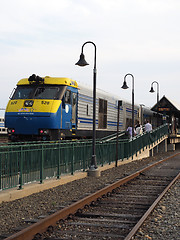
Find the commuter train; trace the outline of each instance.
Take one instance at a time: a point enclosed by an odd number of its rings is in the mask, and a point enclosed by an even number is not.
[[[0,135],[6,135],[7,133],[7,128],[5,128],[4,119],[4,117],[0,117]]]
[[[5,127],[8,128],[8,136],[11,141],[40,140],[52,140],[78,138],[92,138],[93,118],[93,92],[91,88],[84,86],[69,78],[64,78],[46,77],[42,78],[34,74],[28,78],[21,79],[12,93],[5,112]],[[96,95],[96,137],[99,138],[109,135],[117,131],[117,105],[119,98],[113,95],[98,89],[97,88]],[[124,131],[130,123],[132,118],[132,108],[131,103],[123,100],[121,100],[119,124],[119,130]],[[135,122],[149,120],[154,126],[156,123],[156,113],[143,106],[135,105],[134,108],[134,116]]]

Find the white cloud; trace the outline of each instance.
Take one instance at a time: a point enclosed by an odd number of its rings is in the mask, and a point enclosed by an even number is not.
[[[170,81],[175,82],[178,88],[180,71],[179,61],[180,51],[179,45],[180,39],[179,28],[180,14],[179,16],[180,4],[178,0],[93,0],[89,1],[83,0],[25,0],[1,0],[0,17],[0,60],[1,76],[0,83],[6,82],[3,91],[0,92],[2,99],[1,104],[5,105],[11,90],[19,79],[28,76],[33,73],[41,75],[61,76],[65,76],[88,83],[92,84],[92,73],[94,53],[93,46],[87,45],[84,50],[86,58],[90,65],[82,69],[74,65],[78,59],[80,54],[82,44],[89,40],[93,41],[97,46],[97,57],[98,77],[97,82],[98,86],[112,92],[120,93],[130,99],[130,94],[118,89],[124,74],[130,72],[135,75],[136,83],[136,101],[144,101],[149,105],[153,104],[152,96],[145,95],[138,89],[143,88],[143,83],[146,79],[147,84],[144,88],[149,88],[150,83],[155,79],[159,81],[162,86],[162,92],[167,91],[178,99],[178,93],[172,84],[167,90],[166,86]]]

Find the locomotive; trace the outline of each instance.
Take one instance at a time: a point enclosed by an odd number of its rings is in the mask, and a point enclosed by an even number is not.
[[[34,74],[28,78],[25,78],[18,81],[17,86],[12,93],[5,112],[5,127],[8,128],[8,136],[11,141],[40,140],[53,140],[79,138],[92,138],[93,120],[93,93],[92,88],[76,82],[76,81],[69,78],[46,77],[42,78]],[[119,98],[111,94],[97,88],[96,93],[96,133],[97,139],[116,132],[117,130],[117,111]],[[123,131],[126,129],[132,118],[132,107],[130,102],[121,99],[119,126],[119,130]],[[134,109],[134,117],[135,123],[144,121],[148,119],[155,125],[156,113],[152,111],[144,106],[135,104]]]

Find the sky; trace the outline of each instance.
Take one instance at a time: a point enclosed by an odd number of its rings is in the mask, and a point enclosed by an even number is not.
[[[159,85],[159,94],[161,99],[164,95],[180,104],[180,32],[179,28],[180,18],[180,0],[93,0],[89,1],[85,0],[0,0],[0,85],[0,109],[6,107],[9,97],[17,82],[23,78],[28,78],[32,73],[40,76],[63,77],[67,77],[92,87],[93,81],[93,70],[95,50],[93,44],[86,44],[84,48],[84,55],[89,65],[84,67],[80,67],[74,64],[79,60],[82,45],[87,41],[91,41],[96,45],[97,51],[96,55],[97,63],[97,87],[117,96],[121,99],[125,99],[131,102],[132,90],[132,76],[126,78],[129,87],[126,91],[121,88],[125,76],[128,72],[134,76],[134,81],[135,103],[151,107],[157,102],[157,83],[153,85],[155,93],[149,93],[152,81],[157,81]]]

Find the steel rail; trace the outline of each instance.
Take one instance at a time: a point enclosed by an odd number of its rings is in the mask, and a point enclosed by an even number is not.
[[[170,188],[177,180],[178,179],[180,178],[180,172],[171,182],[159,196],[153,203],[141,218],[138,222],[133,228],[129,234],[128,234],[124,240],[131,240],[132,238],[136,233],[141,226],[157,205],[165,194]]]
[[[36,223],[16,233],[5,239],[6,240],[24,240],[24,239],[28,240],[32,240],[35,236],[36,234],[45,232],[48,228],[50,226],[54,226],[59,220],[68,218],[69,215],[73,215],[74,214],[80,209],[84,208],[84,206],[91,204],[91,202],[95,201],[99,198],[108,193],[127,182],[133,179],[138,176],[143,172],[150,169],[151,168],[180,154],[180,153],[177,153],[157,162],[146,167],[110,185],[86,197],[55,213],[51,215],[44,219],[43,219]]]

